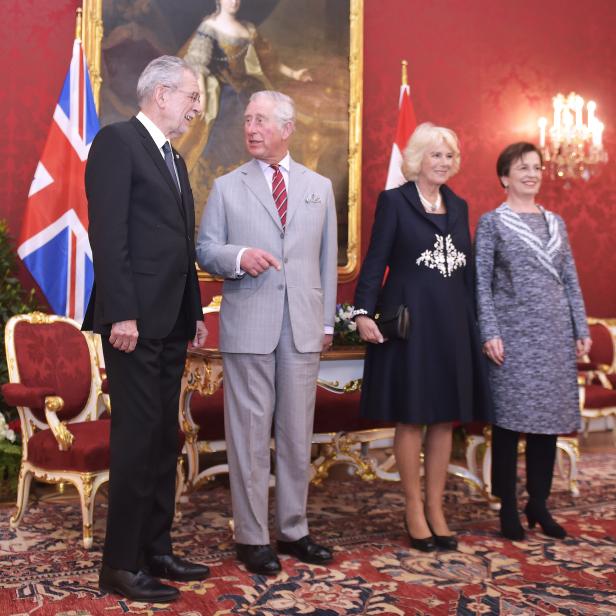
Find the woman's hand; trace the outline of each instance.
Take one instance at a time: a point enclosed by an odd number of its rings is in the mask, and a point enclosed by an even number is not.
[[[491,361],[500,366],[504,363],[505,356],[504,347],[501,337],[495,337],[485,342],[483,346],[483,351]]]
[[[592,344],[592,339],[587,337],[587,338],[578,339],[576,342],[576,353],[578,360],[587,354],[588,354],[591,348]]]
[[[355,322],[361,339],[366,342],[379,344],[385,341],[374,320],[367,316],[364,315],[355,317]]]

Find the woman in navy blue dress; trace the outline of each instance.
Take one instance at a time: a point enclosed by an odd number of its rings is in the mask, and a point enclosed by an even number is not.
[[[459,170],[460,158],[457,136],[451,130],[425,123],[417,127],[404,152],[403,173],[409,181],[398,188],[383,191],[378,200],[370,244],[361,271],[355,295],[355,318],[360,336],[369,343],[365,361],[361,403],[362,416],[396,423],[394,450],[406,499],[405,523],[413,548],[431,552],[438,547],[455,549],[458,543],[448,527],[442,507],[447,468],[450,459],[453,423],[490,419],[490,407],[485,365],[475,319],[473,272],[467,204],[444,184]],[[408,306],[411,322],[409,338],[384,340],[373,318],[376,313],[388,314],[400,305]],[[425,504],[422,496],[420,478],[422,445],[425,453]]]

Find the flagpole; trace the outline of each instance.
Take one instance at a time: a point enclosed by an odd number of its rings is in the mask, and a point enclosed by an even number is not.
[[[402,68],[401,85],[403,86],[407,86],[408,84],[408,78],[407,69],[408,63],[405,59],[401,61]]]
[[[81,7],[80,7],[76,9],[76,25],[75,38],[81,41],[83,40],[82,37],[83,32],[82,29],[82,14],[83,12]]]

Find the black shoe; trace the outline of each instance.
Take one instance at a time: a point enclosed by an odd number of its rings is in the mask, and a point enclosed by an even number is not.
[[[448,535],[437,535],[434,531],[432,527],[429,522],[427,522],[430,530],[432,534],[435,545],[440,548],[450,550],[456,550],[458,546],[458,542],[456,537],[454,534]]]
[[[516,506],[504,506],[501,502],[501,508],[499,513],[501,533],[504,537],[513,541],[521,541],[525,539],[525,531],[521,524]]]
[[[237,557],[246,567],[250,572],[262,575],[277,575],[281,570],[281,564],[270,545],[253,545],[236,543],[236,553]]]
[[[406,518],[406,514],[404,514],[404,527],[409,538],[411,547],[420,551],[428,553],[435,551],[437,547],[433,534],[425,538],[415,538],[411,535],[408,527],[408,523]]]
[[[314,564],[324,564],[330,562],[333,558],[331,550],[314,542],[308,534],[298,540],[289,542],[290,541],[277,540],[277,548],[280,553],[294,556],[303,562]]]
[[[111,568],[103,564],[99,577],[99,589],[104,592],[118,594],[134,601],[152,603],[164,603],[176,600],[180,594],[177,588],[163,584],[157,579],[140,570],[135,573],[130,571]]]
[[[154,555],[149,558],[148,565],[148,572],[153,576],[175,581],[198,581],[207,578],[209,574],[209,567],[199,564],[195,564],[172,555]]]
[[[543,533],[551,537],[562,539],[567,536],[566,530],[554,520],[546,506],[545,501],[541,502],[539,501],[529,500],[524,511],[527,518],[529,528],[534,528],[537,522],[542,527]]]

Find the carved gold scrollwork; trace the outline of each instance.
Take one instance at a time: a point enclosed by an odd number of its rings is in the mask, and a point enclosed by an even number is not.
[[[313,484],[318,485],[328,476],[330,468],[338,464],[349,464],[355,468],[355,474],[362,479],[367,481],[371,481],[375,480],[377,476],[372,461],[368,458],[364,458],[361,454],[355,447],[359,442],[352,435],[344,433],[339,433],[334,438],[331,444],[326,447],[323,461],[314,468],[314,474],[311,480]]]

